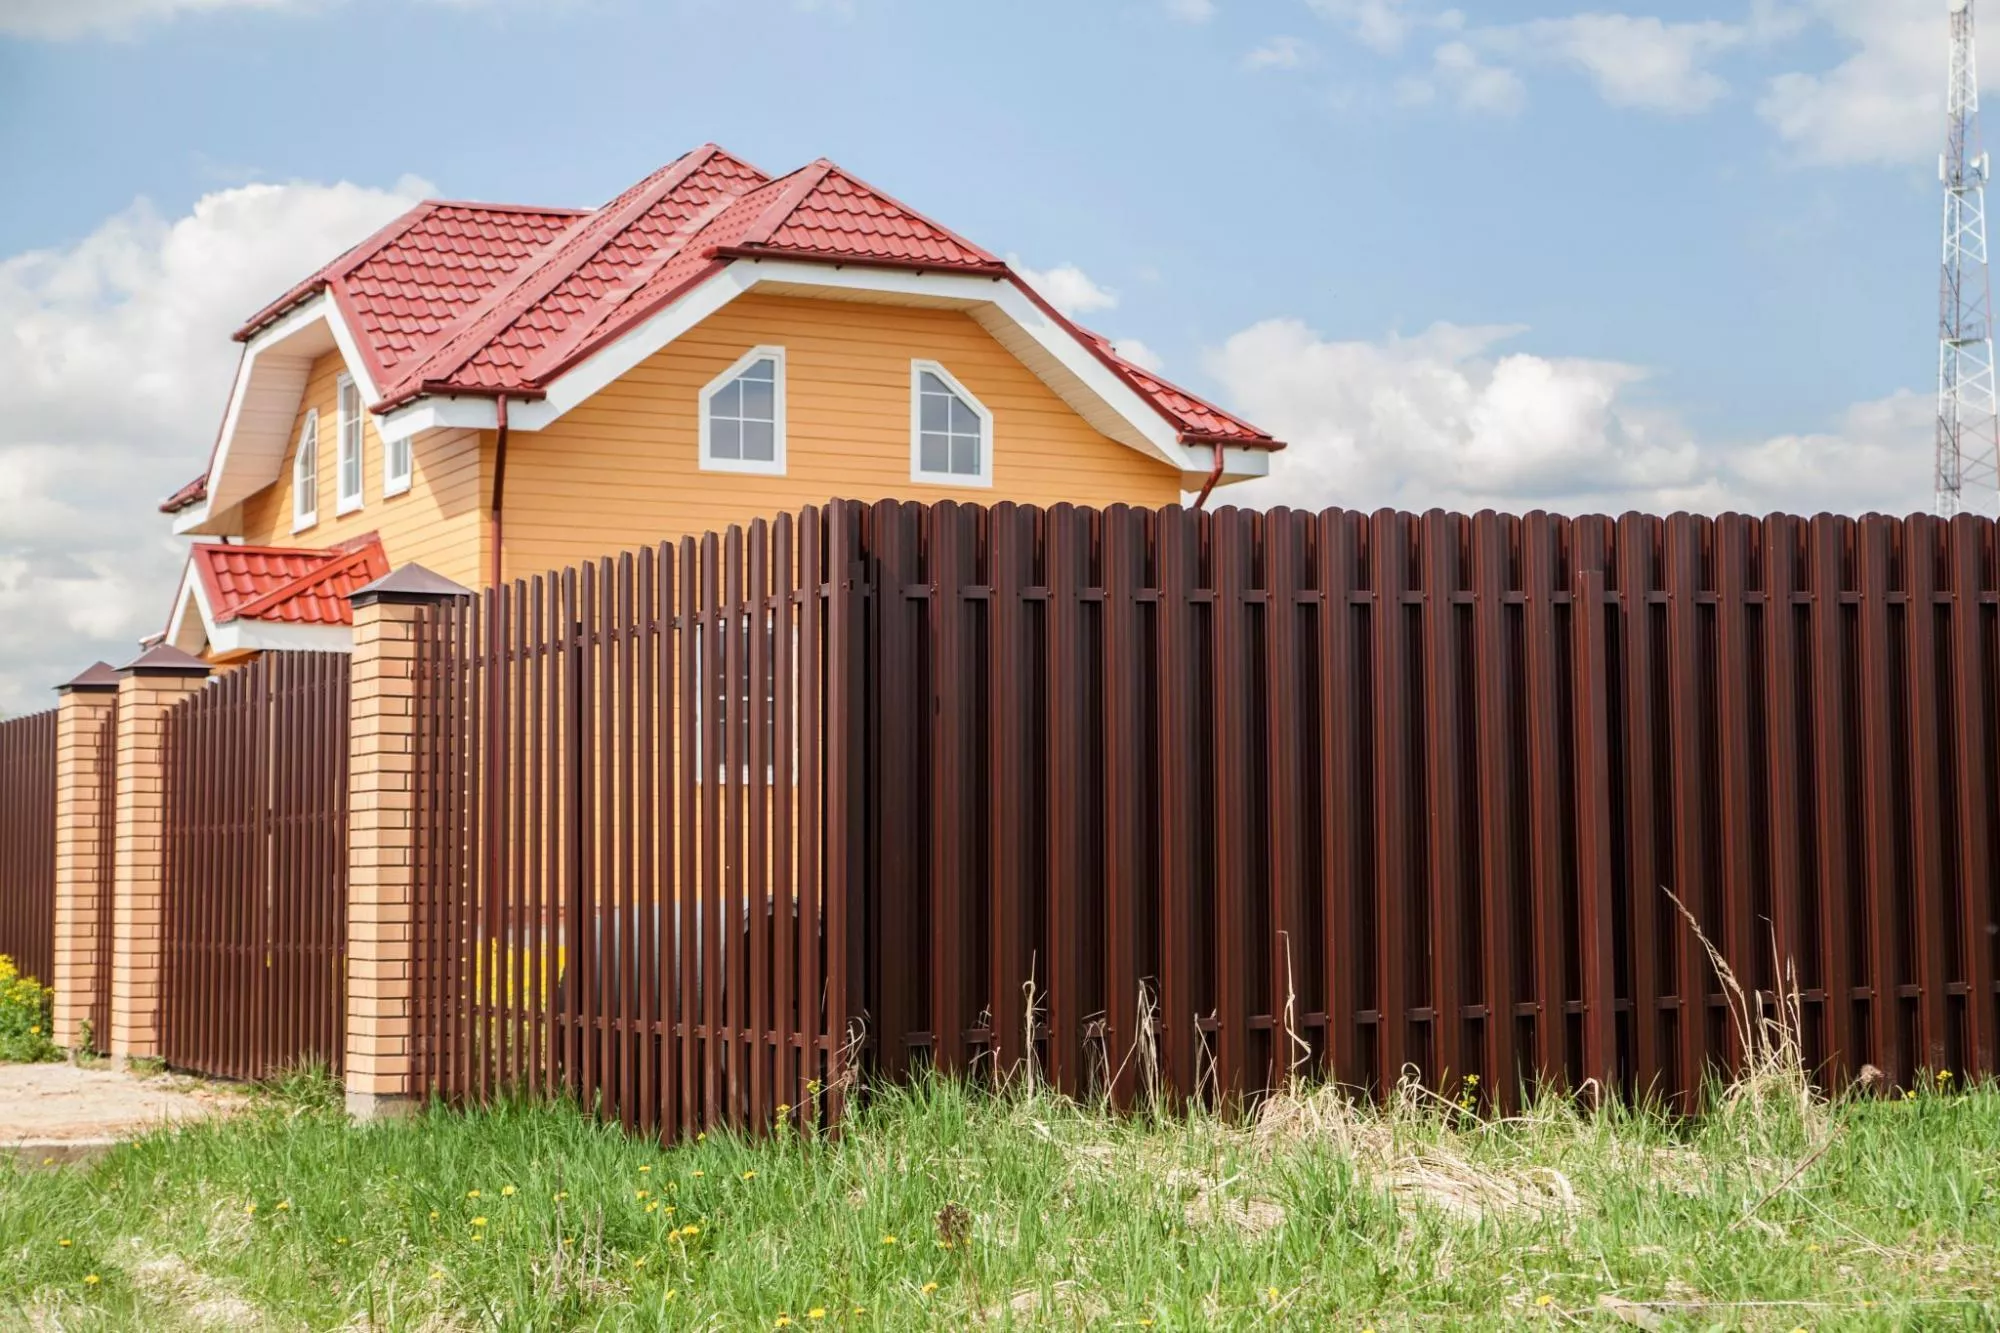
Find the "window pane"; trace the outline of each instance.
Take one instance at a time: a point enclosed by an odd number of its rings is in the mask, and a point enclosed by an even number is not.
[[[950,428],[951,407],[954,400],[949,396],[926,393],[921,395],[920,412],[921,430],[932,431],[944,431]]]
[[[742,406],[741,411],[742,417],[768,422],[775,419],[774,395],[774,383],[769,379],[752,379],[747,377],[739,381]]]
[[[775,361],[766,357],[758,361],[746,369],[739,378],[745,381],[773,382],[775,378]]]
[[[742,423],[742,458],[747,461],[771,462],[775,457],[775,428],[773,422],[750,420]]]
[[[951,440],[951,471],[957,475],[976,477],[979,473],[978,436],[952,435]]]
[[[712,456],[718,459],[732,460],[741,459],[741,424],[736,420],[717,418],[711,420],[710,446]]]
[[[715,416],[740,417],[742,402],[741,379],[730,382],[714,393],[710,405],[711,414]]]
[[[923,432],[920,436],[920,449],[919,462],[920,470],[927,473],[943,473],[949,470],[949,445],[947,436],[932,432]]]
[[[410,471],[410,441],[405,438],[390,443],[388,465],[390,477],[395,480],[407,479]]]
[[[922,393],[950,396],[951,391],[948,385],[934,372],[924,371],[920,373],[920,385]]]

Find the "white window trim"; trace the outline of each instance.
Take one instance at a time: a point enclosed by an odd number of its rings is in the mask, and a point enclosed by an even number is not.
[[[337,438],[335,475],[337,516],[355,512],[365,505],[365,410],[358,387],[351,376],[344,372],[337,376],[336,389]],[[356,490],[350,496],[344,488],[347,471],[347,456],[350,422],[353,426]],[[346,409],[346,401],[351,391],[357,412],[351,419]]]
[[[964,487],[992,487],[994,420],[990,410],[941,364],[930,360],[912,359],[910,379],[910,450],[911,482],[919,484]],[[926,372],[936,375],[973,410],[981,422],[980,471],[975,475],[928,472],[921,467],[921,376]]]
[[[414,469],[415,437],[406,436],[396,441],[380,439],[383,471],[383,499],[407,493],[412,487]],[[404,450],[408,466],[400,476],[391,471],[391,461],[398,445]]]
[[[297,533],[317,524],[318,478],[319,469],[318,450],[318,418],[316,409],[309,409],[299,435],[292,468],[293,514],[292,531]],[[308,442],[311,446],[313,508],[301,509],[301,502],[304,492],[300,485],[301,465]]]
[[[698,417],[698,457],[700,470],[780,476],[786,475],[787,455],[787,373],[785,349],[781,346],[765,345],[752,348],[729,367],[711,380],[700,391]],[[713,396],[757,362],[766,359],[774,360],[774,458],[770,461],[713,458],[710,453],[710,403]]]

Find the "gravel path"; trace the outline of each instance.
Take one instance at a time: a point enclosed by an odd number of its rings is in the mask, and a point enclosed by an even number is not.
[[[168,1074],[143,1075],[123,1072],[108,1064],[89,1068],[62,1063],[0,1065],[0,1151],[28,1144],[68,1143],[129,1137],[167,1123],[228,1113],[242,1103],[242,1094],[232,1089]]]

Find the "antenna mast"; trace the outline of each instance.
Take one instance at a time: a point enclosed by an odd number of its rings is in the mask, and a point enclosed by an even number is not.
[[[1984,196],[1990,166],[1978,136],[1978,83],[1974,36],[1973,0],[1946,0],[1950,27],[1947,147],[1939,162],[1944,198],[1939,380],[1935,470],[1936,513],[1944,517],[1968,508],[1987,509],[2000,494],[2000,407],[1996,392]]]

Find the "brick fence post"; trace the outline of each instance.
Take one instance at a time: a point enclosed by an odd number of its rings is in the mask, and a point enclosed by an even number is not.
[[[161,1054],[161,979],[166,793],[165,723],[170,707],[202,688],[210,673],[209,663],[162,642],[121,669],[117,698],[114,892],[110,1053],[121,1061]]]
[[[105,799],[105,730],[114,726],[120,677],[107,663],[98,662],[60,688],[57,721],[54,943],[52,976],[46,981],[54,990],[53,1039],[57,1045],[76,1051],[85,1047],[85,1026],[109,977],[99,973],[99,950],[112,923],[101,914],[101,885],[113,870],[110,842],[114,803]],[[87,1040],[98,1051],[107,1048],[109,1031],[91,1031]]]
[[[351,665],[345,1083],[347,1109],[357,1119],[374,1119],[410,1108],[421,1089],[413,1041],[417,733],[416,626],[425,608],[471,595],[468,590],[417,565],[406,565],[352,594],[354,645]]]

